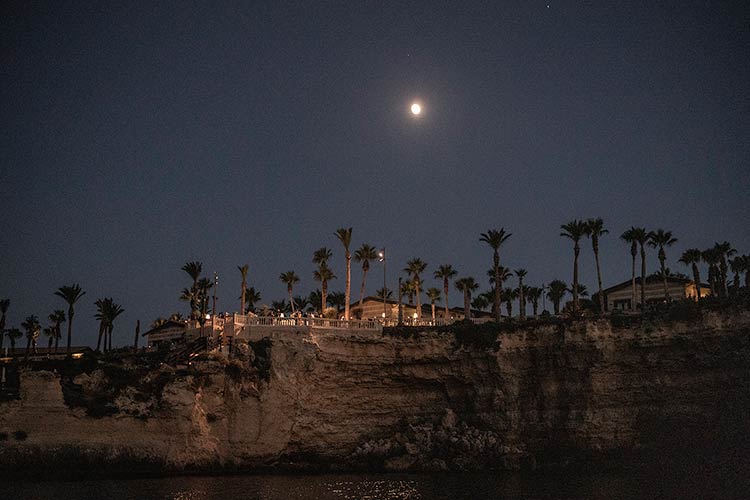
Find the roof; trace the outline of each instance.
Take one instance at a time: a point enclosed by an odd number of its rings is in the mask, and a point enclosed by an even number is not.
[[[602,290],[601,292],[605,294],[632,286],[632,280],[630,279]],[[671,276],[667,276],[667,283],[678,284],[692,284],[693,280],[687,278],[683,278]],[[659,276],[653,274],[646,277],[646,285],[653,284],[661,284],[663,279]],[[636,285],[640,285],[641,281],[641,277],[635,277]],[[701,283],[701,287],[709,288],[708,284]]]
[[[145,336],[151,334],[153,334],[164,329],[172,327],[181,327],[186,330],[186,323],[181,321],[167,320],[166,322],[160,325],[145,332],[140,336]]]

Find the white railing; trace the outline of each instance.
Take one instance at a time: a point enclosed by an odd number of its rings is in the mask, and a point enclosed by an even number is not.
[[[267,327],[280,326],[293,326],[349,330],[381,330],[383,326],[397,326],[399,322],[395,319],[379,320],[344,320],[324,318],[304,317],[288,317],[254,316],[234,314],[232,319],[235,326]],[[433,327],[445,326],[461,320],[451,318],[447,319],[443,318],[402,318],[402,326]],[[483,318],[472,318],[471,321],[476,324],[480,324],[493,321],[493,318],[485,317]]]
[[[290,317],[250,316],[235,314],[233,316],[234,324],[238,326],[248,326],[252,327],[259,326],[263,327],[280,326],[302,326],[316,328],[348,329],[357,330],[378,330],[382,329],[382,324],[376,321],[362,320],[342,320],[322,318],[298,317],[300,318]]]

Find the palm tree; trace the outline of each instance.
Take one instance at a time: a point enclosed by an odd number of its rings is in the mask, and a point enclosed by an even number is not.
[[[249,264],[245,264],[237,267],[241,274],[241,298],[240,296],[241,303],[240,314],[245,314],[246,308],[245,310],[247,287],[247,277],[249,269]]]
[[[481,293],[475,297],[471,302],[471,308],[482,311],[490,304],[493,297],[488,297],[485,293]]]
[[[4,334],[6,322],[6,314],[9,307],[10,301],[9,299],[2,299],[0,302],[0,351],[3,347]]]
[[[60,297],[68,303],[68,311],[67,315],[68,321],[66,353],[70,353],[72,334],[72,325],[75,312],[74,307],[75,304],[86,292],[82,290],[78,283],[70,286],[61,286],[54,294]]]
[[[665,270],[666,266],[665,265],[666,257],[665,248],[670,246],[677,242],[677,239],[672,237],[672,232],[658,229],[655,231],[650,233],[648,244],[652,247],[659,248],[658,256],[662,276],[665,301],[669,301],[670,299],[667,284],[667,275]]]
[[[323,311],[319,309],[322,302],[322,293],[320,289],[312,290],[309,295],[307,300],[308,306],[308,312],[318,312],[322,313]]]
[[[604,314],[605,310],[604,296],[602,292],[602,281],[599,257],[599,238],[609,232],[608,230],[603,227],[603,218],[591,218],[586,223],[586,234],[591,240],[593,252],[595,257],[598,285],[598,294],[600,314]]]
[[[470,302],[471,304],[471,295],[474,290],[478,289],[479,285],[475,281],[473,277],[465,277],[459,279],[455,281],[455,288],[463,293],[464,301],[464,313],[466,320],[471,318]]]
[[[102,338],[104,338],[104,344],[105,352],[107,347],[106,336],[107,321],[106,306],[107,308],[106,300],[108,299],[98,299],[94,302],[96,309],[95,317],[99,322],[99,327],[97,345],[95,351],[100,352]]]
[[[66,318],[64,310],[58,310],[53,311],[47,318],[52,322],[55,331],[54,348],[54,352],[57,353],[59,341],[61,337],[61,324],[66,321]]]
[[[431,304],[431,310],[433,323],[436,318],[436,309],[435,302],[440,299],[442,293],[439,288],[432,287],[427,289],[426,294]]]
[[[280,274],[279,279],[287,285],[287,290],[291,307],[291,312],[295,314],[295,305],[292,294],[293,294],[293,285],[299,283],[300,279],[293,270],[291,270]]]
[[[549,283],[547,297],[552,301],[555,315],[559,315],[560,311],[560,306],[561,302],[565,295],[567,291],[567,285],[564,281],[558,280],[554,280]]]
[[[500,282],[501,284],[499,253],[500,248],[505,241],[511,236],[511,233],[506,233],[504,227],[499,230],[491,229],[480,235],[479,242],[485,242],[493,249],[493,266],[495,283],[495,287],[493,307],[493,311],[496,316],[496,321],[499,323],[501,319],[500,306],[501,297],[500,296]]]
[[[705,263],[708,264],[708,278],[711,295],[717,295],[719,286],[719,268],[720,256],[715,247],[713,247],[702,251],[702,258]]]
[[[28,359],[29,353],[33,345],[33,351],[36,355],[36,347],[37,339],[40,333],[40,324],[38,319],[34,314],[26,317],[25,321],[20,324],[25,329],[27,338],[27,345],[24,359]]]
[[[637,298],[636,285],[636,258],[638,251],[638,241],[637,236],[640,234],[639,231],[646,233],[645,229],[632,227],[622,234],[620,238],[631,245],[630,251],[632,259],[632,286],[631,309],[635,311]]]
[[[386,288],[386,289],[381,288],[376,291],[376,298],[380,299],[381,300],[388,300],[392,298],[392,294],[393,294],[392,290]]]
[[[587,297],[588,293],[587,288],[585,284],[580,284],[579,282],[577,289],[577,293],[582,297]],[[566,290],[572,294],[574,292],[573,291],[572,287]]]
[[[574,220],[560,226],[563,231],[559,235],[573,240],[574,246],[573,288],[573,303],[575,310],[579,309],[578,287],[577,286],[579,282],[578,275],[578,263],[580,251],[580,240],[586,233],[587,225],[584,221]]]
[[[48,341],[47,348],[48,357],[52,350],[52,346],[55,339],[55,330],[54,326],[49,326],[44,328],[43,328],[42,332],[45,337],[46,335]]]
[[[360,293],[359,307],[362,308],[367,274],[370,268],[370,261],[376,259],[378,256],[377,251],[373,246],[366,244],[362,244],[361,247],[354,252],[354,259],[362,264],[362,270],[363,272]]]
[[[524,269],[518,269],[514,271],[518,279],[518,284],[519,310],[520,308],[519,317],[520,320],[526,320],[526,313],[525,288],[523,284],[523,278],[527,275],[527,271]]]
[[[108,301],[107,314],[107,326],[108,346],[108,350],[112,351],[112,340],[113,336],[114,322],[117,317],[125,311],[119,304],[114,303],[113,299],[109,297]]]
[[[346,297],[344,293],[334,291],[329,294],[328,299],[329,303],[332,307],[336,309],[336,316],[338,320],[338,318],[341,311],[345,306]]]
[[[200,278],[196,284],[197,294],[198,322],[201,328],[201,337],[204,337],[204,327],[207,319],[208,307],[209,304],[208,295],[209,290],[214,286],[211,280],[207,278]]]
[[[293,301],[298,311],[304,311],[307,306],[309,305],[309,301],[308,297],[301,296],[297,295],[299,296],[294,296]]]
[[[328,268],[325,259],[319,263],[319,269],[313,272],[313,280],[321,282],[321,314],[325,315],[327,303],[328,286],[328,282],[336,277],[330,268]]]
[[[680,262],[686,265],[690,265],[692,268],[693,279],[696,291],[696,301],[701,298],[700,272],[698,265],[702,259],[702,252],[696,248],[692,248],[684,251],[679,261]]]
[[[743,256],[738,256],[728,262],[729,268],[733,274],[733,293],[737,293],[740,287],[740,273],[743,272],[745,264],[743,260]]]
[[[427,264],[418,258],[414,258],[407,262],[407,265],[404,269],[410,276],[414,286],[416,297],[416,307],[417,319],[421,319],[421,301],[420,292],[421,282],[420,275],[425,271]]]
[[[11,345],[11,354],[15,354],[16,341],[22,337],[23,333],[19,329],[15,328],[12,328],[6,331],[6,335],[7,335]]]
[[[254,287],[250,287],[245,289],[245,295],[244,293],[246,308],[242,312],[242,314],[246,314],[250,312],[254,312],[255,308],[255,304],[261,300],[261,294],[254,289]]]
[[[732,248],[731,243],[725,241],[721,243],[715,243],[714,248],[719,256],[719,271],[720,275],[719,279],[720,285],[720,295],[726,296],[728,291],[727,286],[728,264],[728,258],[735,254],[736,254],[736,249]]]
[[[193,282],[192,289],[193,293],[189,294],[191,311],[191,319],[197,319],[198,313],[198,302],[200,299],[198,292],[198,282],[202,269],[202,263],[198,261],[191,261],[183,265],[181,269],[187,273],[191,278]],[[185,295],[185,290],[183,290],[183,298]]]
[[[453,269],[451,265],[440,265],[437,270],[433,273],[434,278],[443,280],[443,294],[444,300],[445,318],[447,319],[450,317],[449,312],[448,298],[449,290],[449,280],[457,275],[457,272]]]
[[[542,296],[543,290],[539,287],[528,287],[527,292],[529,299],[531,300],[534,320],[538,315],[539,300]]]
[[[513,302],[518,296],[518,290],[510,287],[506,287],[501,293],[501,296],[506,305],[506,309],[509,322],[512,318]]]
[[[345,253],[346,274],[345,291],[344,319],[348,321],[350,318],[351,283],[351,257],[350,248],[352,232],[352,227],[347,228],[340,228],[336,230],[335,234],[344,247]]]
[[[641,298],[640,302],[642,311],[645,305],[645,291],[646,269],[646,256],[645,247],[650,239],[651,232],[647,231],[645,228],[639,227],[631,227],[630,231],[632,231],[632,236],[640,248],[641,262],[641,271],[640,294]]]
[[[415,286],[413,280],[404,280],[401,285],[401,296],[407,296],[408,304],[410,305],[414,305]]]
[[[312,262],[319,265],[323,264],[327,264],[328,259],[332,258],[332,251],[325,247],[321,247],[315,251]]]

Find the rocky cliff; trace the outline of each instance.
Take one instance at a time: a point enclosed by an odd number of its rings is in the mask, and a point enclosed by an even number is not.
[[[383,334],[277,328],[261,340],[239,347],[232,358],[216,353],[182,368],[124,358],[118,361],[90,360],[76,368],[52,366],[22,370],[20,399],[0,403],[0,469],[4,471],[122,467],[133,472],[226,468],[255,469],[263,467],[416,470],[538,467],[587,463],[708,462],[735,467],[750,447],[750,312],[705,314],[692,322],[670,322],[617,328],[609,320],[538,324],[498,331],[456,327],[455,332],[395,330]]]

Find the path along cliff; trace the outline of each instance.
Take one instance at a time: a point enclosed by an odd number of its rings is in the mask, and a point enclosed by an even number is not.
[[[463,470],[559,467],[595,464],[657,463],[669,467],[686,461],[735,470],[744,463],[750,437],[750,311],[707,312],[689,321],[671,321],[618,326],[616,320],[531,322],[528,326],[511,328],[455,326],[452,331],[387,330],[383,333],[310,330],[280,327],[248,345],[239,345],[231,357],[215,352],[180,368],[161,363],[157,355],[99,358],[20,369],[20,398],[0,402],[0,473],[42,475],[63,470],[117,470],[133,473],[284,469],[385,470]]]

